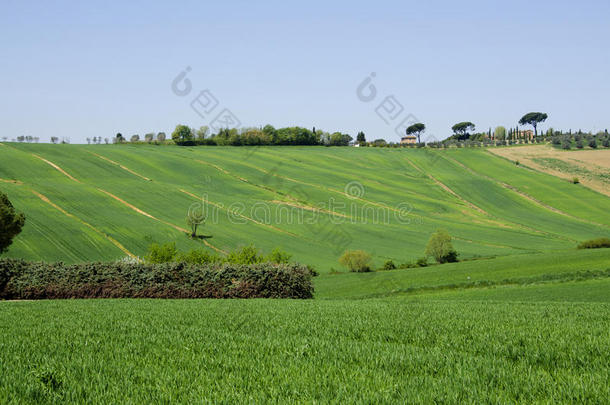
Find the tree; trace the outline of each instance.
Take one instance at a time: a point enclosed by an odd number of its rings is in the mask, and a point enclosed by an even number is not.
[[[416,135],[417,137],[417,142],[420,143],[420,136],[424,131],[425,133],[425,125],[422,123],[415,123],[407,128],[406,131],[406,135]]]
[[[155,134],[153,133],[146,133],[144,137],[145,141],[149,143],[150,143],[154,140]]]
[[[188,126],[179,124],[176,127],[172,134],[172,139],[176,142],[182,142],[192,140],[193,136],[192,130]]]
[[[52,144],[56,144],[58,142],[59,138],[58,137],[54,137],[54,136],[50,138]]]
[[[348,268],[351,272],[369,272],[371,269],[371,256],[367,253],[361,250],[353,250],[355,251],[346,250],[343,255],[339,259],[339,263],[344,266]]]
[[[7,195],[1,192],[0,193],[0,254],[8,250],[8,247],[12,244],[13,238],[21,232],[25,222],[25,218],[24,214],[16,212]]]
[[[496,140],[505,140],[506,136],[506,128],[502,126],[498,126],[495,130],[495,136],[494,136]]]
[[[206,217],[203,204],[195,203],[189,207],[187,214],[187,224],[191,229],[191,237],[195,238],[197,235],[197,228],[205,223]]]
[[[115,137],[115,143],[120,143],[124,142],[124,138],[122,134],[121,133],[117,133]]]
[[[365,133],[363,131],[359,131],[361,132],[358,132],[357,137],[356,139],[359,144],[363,144],[366,142]]]
[[[166,139],[166,134],[163,132],[159,132],[157,135],[157,141],[162,142],[164,142]]]
[[[207,126],[201,126],[196,132],[197,139],[201,140],[205,139],[208,134],[209,130],[209,127]]]
[[[131,136],[130,141],[131,143],[135,143],[139,141],[140,140],[140,136],[137,134]]]
[[[453,247],[451,241],[451,237],[447,231],[442,229],[440,229],[432,234],[425,251],[426,256],[431,256],[439,263],[456,262],[458,254]]]
[[[519,121],[519,125],[532,125],[534,129],[536,137],[537,135],[537,125],[540,123],[545,121],[548,117],[547,113],[535,112],[531,112],[524,115]]]
[[[470,137],[469,132],[469,131],[473,131],[475,130],[475,126],[473,123],[469,122],[462,122],[455,124],[452,128],[453,132],[458,136],[458,140],[464,140]]]

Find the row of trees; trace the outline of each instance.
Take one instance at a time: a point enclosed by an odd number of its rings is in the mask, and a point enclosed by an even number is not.
[[[259,145],[314,145],[337,146],[347,146],[353,139],[350,135],[339,132],[330,133],[322,130],[317,130],[314,126],[312,130],[298,126],[281,128],[276,128],[271,125],[267,125],[262,128],[222,128],[212,135],[208,127],[204,126],[196,130],[184,125],[177,125],[171,137],[176,144],[183,145],[229,145],[236,146]]]

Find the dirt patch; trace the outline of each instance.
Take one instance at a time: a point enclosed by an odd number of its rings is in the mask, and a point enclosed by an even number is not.
[[[126,206],[140,214],[169,226],[181,232],[189,234],[191,233],[186,229],[160,219],[146,212],[127,202],[115,195],[105,190],[98,188],[97,190],[107,195]],[[227,252],[214,246],[208,242],[203,238],[203,243],[207,246],[218,252],[226,254]]]
[[[0,178],[0,182],[7,183],[9,183],[17,185],[21,185],[24,183],[18,180],[4,179]]]
[[[101,159],[120,167],[122,169],[130,173],[147,181],[152,181],[151,179],[144,176],[122,165],[121,164],[110,159],[93,152],[88,151],[90,153]]]
[[[32,155],[48,164],[75,182],[80,183],[80,181],[73,177],[60,167],[54,163],[46,159],[45,159],[38,155],[32,153]]]
[[[79,218],[72,214],[68,212],[54,203],[47,197],[40,193],[32,189],[29,190],[46,203],[50,205],[67,216],[77,221],[83,225],[91,229],[105,238],[117,247],[122,251],[129,256],[133,258],[138,258],[128,250],[119,242],[92,225]]]
[[[337,216],[349,219],[352,219],[352,217],[344,214],[328,210],[306,205],[293,202],[282,201],[278,200],[272,200],[271,203],[279,205],[283,205],[290,206],[296,208],[314,212],[324,213],[330,215]]]
[[[497,148],[487,149],[488,152],[513,161],[518,161],[528,167],[557,177],[571,181],[574,177],[578,177],[580,184],[610,197],[610,172],[610,149],[586,150],[567,151],[555,149],[549,145],[534,145],[508,148]],[[562,165],[553,164],[553,161],[563,162]]]
[[[272,225],[265,223],[259,221],[239,213],[235,212],[231,212],[231,214],[236,215],[247,220],[257,224],[284,234],[286,234],[295,237],[299,236],[295,234],[276,227]],[[229,210],[222,205],[211,201],[206,198],[204,203],[206,203],[223,210],[229,212]],[[183,193],[188,195],[196,199],[203,200],[194,194],[182,189],[178,189]]]

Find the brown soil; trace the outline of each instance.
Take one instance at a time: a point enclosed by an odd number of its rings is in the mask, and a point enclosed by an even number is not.
[[[563,179],[570,180],[575,177],[579,177],[580,184],[606,195],[610,197],[610,188],[607,182],[600,179],[592,178],[580,178],[577,173],[571,173],[568,171],[560,171],[540,164],[533,160],[537,158],[551,158],[561,160],[568,164],[579,167],[595,174],[607,174],[610,167],[610,149],[585,150],[569,151],[559,150],[554,148],[549,145],[533,145],[531,146],[526,146],[507,148],[491,148],[486,150],[491,153],[506,158],[512,161],[518,161],[531,168]]]

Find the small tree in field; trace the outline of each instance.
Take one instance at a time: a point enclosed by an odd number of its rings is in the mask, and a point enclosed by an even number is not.
[[[439,263],[457,262],[457,253],[453,247],[451,241],[451,237],[447,231],[441,229],[433,233],[427,245],[425,252],[426,256],[431,256]]]
[[[197,235],[197,228],[205,223],[206,217],[204,210],[203,205],[198,203],[194,203],[189,209],[187,215],[187,224],[191,229],[191,237],[195,238]]]
[[[371,256],[367,253],[361,250],[346,250],[343,255],[339,259],[339,263],[344,266],[348,268],[351,272],[367,272],[371,271]]]
[[[0,193],[0,254],[6,251],[12,243],[14,237],[20,233],[25,223],[25,216],[21,213],[17,213],[9,200],[7,195],[1,192]]]

